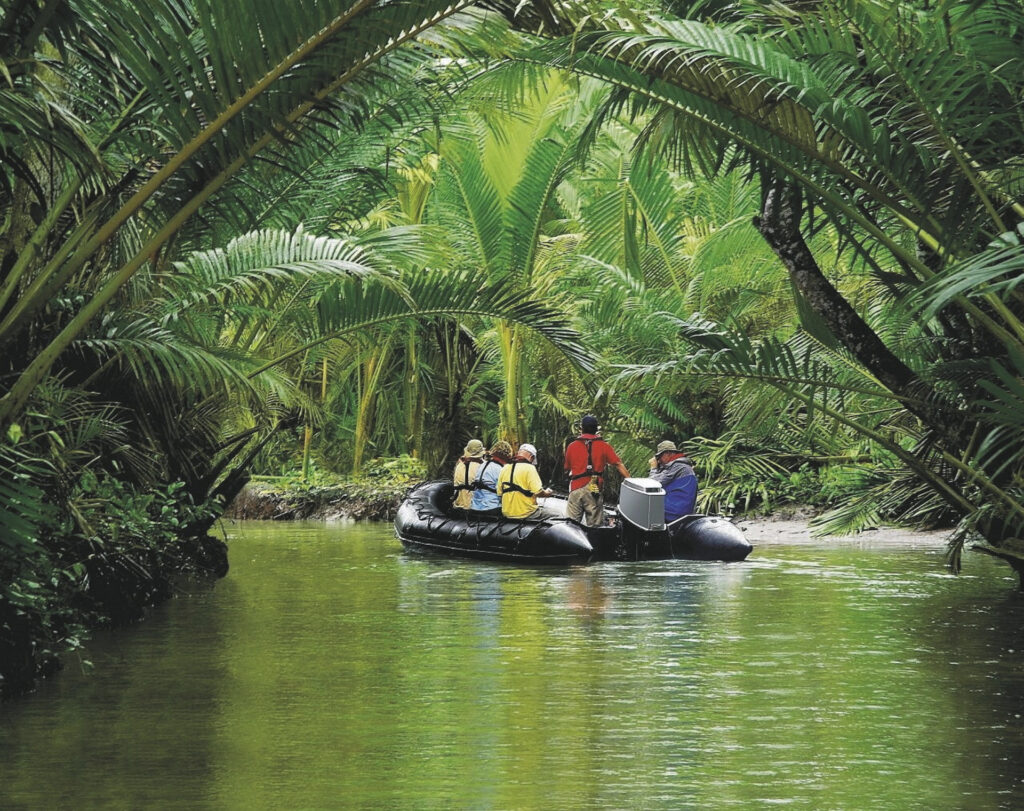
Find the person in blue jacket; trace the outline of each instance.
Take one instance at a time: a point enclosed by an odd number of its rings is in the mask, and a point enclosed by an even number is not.
[[[477,470],[476,482],[471,505],[472,510],[501,516],[501,500],[496,491],[498,478],[502,467],[510,462],[514,454],[511,445],[507,441],[499,440],[491,449],[488,455]]]
[[[667,524],[695,511],[698,486],[697,478],[693,469],[691,460],[683,452],[679,451],[673,441],[665,440],[658,444],[655,455],[651,461],[652,467],[650,478],[660,483],[665,491],[665,518]]]

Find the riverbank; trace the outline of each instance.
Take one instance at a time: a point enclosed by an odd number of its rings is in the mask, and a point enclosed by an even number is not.
[[[332,483],[328,485],[308,485],[286,479],[278,480],[251,481],[223,513],[225,518],[237,520],[369,520],[392,521],[407,491],[419,481],[406,479],[393,482],[379,479]],[[774,522],[785,521],[806,523],[822,511],[812,505],[793,503],[780,505],[770,513],[752,511],[748,514],[737,516],[737,520]]]
[[[929,549],[944,550],[952,532],[952,528],[923,530],[906,527],[882,526],[847,535],[816,536],[806,518],[788,516],[784,512],[776,515],[737,518],[735,523],[745,534],[748,540],[757,547],[777,545],[798,546],[819,546],[825,543],[832,547],[851,546],[860,548]]]
[[[308,486],[300,484],[283,484],[266,481],[248,483],[240,494],[225,510],[224,517],[229,519],[282,520],[372,520],[391,521],[410,486],[409,482],[352,482],[323,486]]]
[[[228,574],[228,548],[224,541],[200,531],[169,542],[164,537],[148,539],[148,545],[137,544],[128,549],[120,547],[99,548],[70,565],[48,561],[49,582],[29,581],[30,588],[24,588],[25,580],[0,590],[0,701],[32,691],[39,680],[46,678],[63,668],[63,655],[82,648],[95,628],[128,626],[144,618],[146,610],[170,599],[184,579],[218,579]]]
[[[407,481],[392,483],[378,480],[338,483],[327,486],[307,486],[291,481],[283,482],[259,481],[250,483],[227,509],[223,517],[235,520],[265,520],[274,521],[307,520],[340,521],[348,520],[393,521],[397,510],[413,482]],[[813,505],[790,503],[779,505],[769,514],[756,510],[733,517],[734,521],[755,545],[787,544],[814,545],[822,542],[813,532],[809,522],[822,511]],[[943,548],[948,540],[951,529],[918,530],[913,528],[884,526],[845,536],[831,536],[829,542],[834,544],[881,545],[896,548]]]

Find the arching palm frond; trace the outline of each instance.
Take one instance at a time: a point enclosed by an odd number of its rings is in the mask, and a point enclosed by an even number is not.
[[[114,238],[134,230],[140,239],[122,241],[129,251],[114,261],[113,273],[103,269],[94,291],[57,337],[16,370],[19,376],[0,400],[0,422],[8,424],[62,352],[200,208],[233,179],[248,162],[284,139],[312,115],[325,115],[328,110],[358,111],[361,101],[355,85],[381,61],[426,30],[459,12],[468,3],[361,0],[354,5],[327,0],[305,3],[285,20],[274,3],[258,0],[242,5],[207,2],[148,4],[143,10],[125,0],[84,0],[61,25],[82,35],[60,40],[83,65],[90,65],[88,82],[122,100],[111,119],[95,123],[110,136],[97,138],[98,148],[140,156],[119,177],[116,193],[99,198],[62,241],[56,222],[81,197],[82,179],[75,171],[59,178],[63,190],[56,194],[49,215],[32,238],[32,245],[52,247],[50,254],[24,253],[0,287],[0,307],[13,303],[0,321],[0,344],[9,346],[56,293],[81,271],[96,272],[93,263],[112,258],[105,252]],[[113,80],[107,67],[113,61],[124,67]],[[58,25],[44,31],[58,38]]]
[[[381,251],[365,250],[355,240],[320,237],[307,234],[301,226],[294,232],[262,230],[231,239],[225,248],[193,253],[185,261],[174,263],[176,273],[166,279],[172,294],[170,300],[178,313],[203,303],[222,302],[229,298],[266,300],[280,295],[283,282],[291,286],[312,280],[324,283],[351,277],[373,277],[385,284],[397,276]],[[404,238],[405,234],[395,233],[391,242],[380,241],[378,245],[397,251],[409,250],[413,244]]]
[[[592,368],[592,359],[573,329],[566,325],[564,317],[560,312],[534,300],[508,284],[480,285],[475,273],[425,271],[408,282],[405,293],[399,294],[390,286],[360,283],[354,279],[335,285],[322,296],[319,302],[323,334],[317,343],[372,326],[408,319],[421,319],[439,316],[500,318],[509,322],[519,324],[547,340],[582,370]],[[290,355],[299,354],[304,348],[291,350]]]

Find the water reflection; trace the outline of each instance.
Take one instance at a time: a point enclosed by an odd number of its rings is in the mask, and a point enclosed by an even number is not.
[[[159,609],[139,627],[97,638],[88,651],[96,666],[89,675],[69,671],[23,702],[0,707],[0,807],[285,807],[664,808],[745,807],[780,803],[807,808],[1010,808],[1021,803],[1024,605],[997,561],[971,559],[968,575],[951,579],[941,567],[941,549],[832,544],[764,545],[744,565],[656,562],[531,569],[414,556],[403,553],[387,526],[246,525],[232,544],[233,573],[211,591],[200,589]]]
[[[601,580],[600,574],[595,568],[579,567],[570,574],[566,594],[566,605],[585,624],[595,624],[603,619],[612,605],[612,596]]]

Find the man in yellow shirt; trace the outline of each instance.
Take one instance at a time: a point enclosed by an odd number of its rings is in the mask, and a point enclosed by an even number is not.
[[[525,519],[539,519],[557,517],[555,513],[537,505],[537,498],[546,498],[552,495],[552,490],[544,488],[535,466],[537,452],[535,446],[524,442],[511,462],[503,467],[498,477],[497,490],[501,498],[502,513],[506,518]]]

